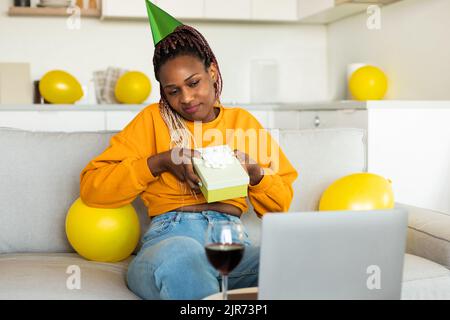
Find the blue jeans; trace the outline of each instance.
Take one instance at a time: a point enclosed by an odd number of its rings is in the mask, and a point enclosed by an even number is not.
[[[128,267],[127,282],[129,289],[143,299],[169,299],[173,300],[184,299],[201,299],[209,295],[221,292],[221,276],[210,264],[207,259],[204,248],[206,231],[209,223],[226,220],[239,221],[240,218],[215,211],[191,212],[181,212],[171,211],[153,218],[151,225],[142,240],[142,247]],[[248,238],[249,234],[245,233],[245,248],[243,258],[238,266],[229,274],[228,283],[229,289],[233,289],[257,286],[258,280],[259,258],[259,247],[252,246]]]

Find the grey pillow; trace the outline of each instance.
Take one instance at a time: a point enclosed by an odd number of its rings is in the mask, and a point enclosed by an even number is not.
[[[117,132],[85,132],[73,133],[51,132],[34,132],[5,128],[0,128],[0,148],[1,152],[0,165],[0,253],[25,252],[74,252],[67,240],[65,232],[65,219],[67,212],[71,205],[79,196],[79,179],[82,169],[87,165],[89,161],[109,146],[109,140]],[[133,203],[138,211],[142,224],[143,229],[147,228],[148,219],[145,207],[139,198]]]

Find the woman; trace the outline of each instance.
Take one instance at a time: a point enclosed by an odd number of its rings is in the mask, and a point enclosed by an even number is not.
[[[157,43],[153,59],[155,75],[160,84],[161,99],[159,103],[148,106],[122,131],[112,138],[110,147],[88,164],[81,174],[81,198],[89,206],[106,208],[122,206],[131,203],[139,194],[147,207],[152,223],[142,240],[142,248],[129,266],[127,281],[130,289],[143,299],[200,299],[220,291],[220,275],[207,261],[204,248],[204,238],[208,224],[223,220],[240,221],[240,216],[249,209],[245,197],[207,204],[199,189],[200,178],[194,172],[190,159],[198,155],[194,148],[218,143],[207,140],[208,132],[221,133],[223,140],[232,146],[250,177],[248,197],[258,216],[268,212],[283,212],[288,210],[293,195],[292,182],[297,178],[297,173],[276,144],[251,114],[241,108],[224,108],[219,99],[222,87],[222,79],[217,61],[204,37],[197,30],[185,25],[180,25],[166,37]],[[257,286],[259,262],[259,248],[251,245],[247,238],[244,256],[241,262],[229,275],[229,289]],[[277,165],[273,170],[273,163],[263,162],[258,153],[248,154],[260,140],[268,141],[268,150],[277,150]],[[263,138],[252,142],[248,136],[230,135],[228,129],[263,131]],[[240,139],[248,145],[237,149]],[[201,134],[194,134],[199,125]]]

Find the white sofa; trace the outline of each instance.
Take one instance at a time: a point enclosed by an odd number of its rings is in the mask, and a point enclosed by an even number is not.
[[[88,161],[107,147],[113,132],[52,133],[46,132],[33,132],[4,128],[0,128],[0,299],[138,299],[126,286],[125,277],[128,263],[132,257],[119,263],[102,263],[87,261],[74,252],[66,238],[64,224],[68,208],[79,195],[79,174]],[[279,138],[281,146],[300,174],[295,184],[295,194],[290,211],[316,210],[321,193],[334,180],[347,174],[366,170],[366,138],[363,130],[356,129],[318,129],[301,131],[282,131]],[[409,207],[410,218],[402,297],[404,299],[450,299],[450,216],[440,213],[422,209]],[[251,212],[242,217],[254,243],[259,243],[259,229],[261,221]],[[149,220],[142,202],[138,197],[133,203],[140,216],[143,232],[148,228]],[[81,273],[81,288],[71,288],[67,284],[72,273],[70,266],[78,266]]]

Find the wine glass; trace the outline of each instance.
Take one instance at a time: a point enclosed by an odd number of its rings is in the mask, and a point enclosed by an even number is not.
[[[213,267],[221,273],[222,277],[222,284],[223,300],[227,300],[228,278],[229,273],[239,264],[243,256],[245,247],[244,240],[244,228],[242,223],[230,221],[214,221],[209,223],[206,234],[205,245],[206,256]]]

